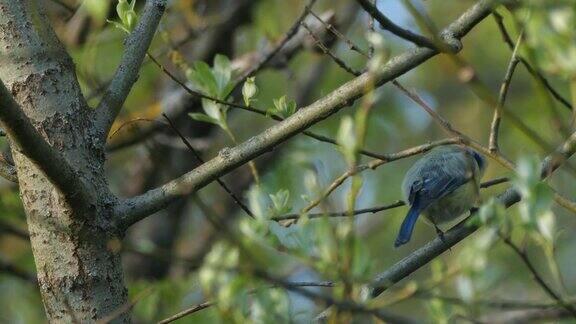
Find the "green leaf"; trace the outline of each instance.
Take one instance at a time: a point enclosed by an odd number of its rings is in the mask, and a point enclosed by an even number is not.
[[[249,77],[245,82],[242,89],[242,93],[244,102],[246,106],[250,106],[251,101],[253,101],[253,97],[258,93],[258,88],[256,84],[255,83],[255,77]]]
[[[198,121],[205,122],[217,125],[220,125],[220,121],[207,115],[202,113],[189,113],[189,116],[193,119]]]
[[[542,215],[550,211],[554,194],[551,188],[546,184],[540,180],[540,162],[534,157],[523,157],[518,161],[517,174],[513,180],[513,184],[520,193],[522,197],[519,206],[522,224],[529,230],[536,230],[538,218]]]
[[[202,106],[207,115],[221,122],[223,121],[222,110],[221,111],[222,105],[208,99],[202,99]]]
[[[288,190],[284,189],[280,189],[279,191],[274,194],[270,194],[269,196],[272,202],[272,211],[274,215],[279,215],[287,213],[292,209],[289,205],[289,200],[290,194]]]
[[[227,57],[220,54],[216,54],[214,61],[213,74],[215,78],[218,90],[218,95],[220,99],[224,98],[227,94],[226,92],[230,87],[230,82],[232,74],[232,70],[231,63]]]
[[[286,95],[283,95],[282,97],[275,99],[273,99],[274,109],[269,109],[267,112],[271,115],[277,115],[286,118],[292,115],[296,112],[297,108],[296,103],[292,100],[287,100]]]
[[[119,17],[122,21],[126,21],[125,20],[126,13],[132,9],[130,5],[127,1],[128,0],[118,0],[118,3],[116,7],[116,11]]]
[[[131,33],[130,32],[123,24],[113,21],[107,19],[106,21],[109,23],[113,24],[115,27],[127,33]]]
[[[220,92],[220,97],[218,98],[223,100],[227,98],[234,88],[235,86],[235,84],[231,82],[229,82]]]
[[[282,115],[282,112],[286,110],[286,96],[284,95],[277,99],[273,99],[274,106],[277,113],[281,115]]]
[[[137,14],[132,10],[133,11],[129,11],[126,16],[126,20],[125,24],[128,30],[133,31],[136,25],[138,18]]]
[[[357,142],[355,128],[353,118],[350,116],[344,116],[341,121],[340,127],[337,134],[337,141],[340,146],[340,150],[344,156],[349,165],[355,163],[356,157]]]
[[[292,100],[290,100],[287,107],[287,115],[284,117],[286,118],[292,115],[296,112],[297,108],[296,102]]]
[[[555,235],[555,216],[553,212],[549,210],[538,217],[537,224],[538,229],[543,238],[545,238],[549,242],[553,242]]]
[[[194,85],[198,89],[205,94],[209,95],[213,97],[218,97],[218,87],[217,82],[209,66],[204,61],[198,61],[194,62],[192,71],[189,74],[189,79]]]
[[[136,0],[133,0],[132,3],[128,3],[127,0],[119,0],[116,9],[118,15],[120,19],[125,31],[130,32],[132,31],[136,24],[137,19],[137,15],[134,10]]]

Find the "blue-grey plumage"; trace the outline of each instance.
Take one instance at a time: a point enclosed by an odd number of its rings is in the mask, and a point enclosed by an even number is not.
[[[429,221],[435,226],[455,219],[471,209],[479,201],[480,181],[486,166],[486,161],[482,155],[472,149],[455,145],[436,147],[418,160],[406,173],[402,186],[402,190],[405,200],[410,204],[410,209],[403,222],[395,242],[395,248],[409,241],[417,219],[420,214],[424,214]]]

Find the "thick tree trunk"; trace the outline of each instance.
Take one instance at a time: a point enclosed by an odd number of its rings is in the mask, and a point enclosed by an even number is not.
[[[43,0],[28,0],[24,1],[0,0],[0,78],[38,131],[54,149],[59,151],[77,171],[78,175],[90,188],[96,198],[87,209],[73,208],[37,166],[21,153],[16,144],[12,146],[19,177],[20,192],[26,213],[40,287],[47,316],[51,322],[91,322],[119,312],[127,304],[127,294],[124,285],[119,255],[115,247],[119,241],[113,236],[114,231],[110,226],[111,209],[114,199],[107,189],[103,169],[104,160],[103,143],[100,143],[92,125],[93,115],[81,93],[74,70],[74,64],[56,37],[43,10]],[[119,314],[115,321],[124,322],[129,320],[128,315]]]

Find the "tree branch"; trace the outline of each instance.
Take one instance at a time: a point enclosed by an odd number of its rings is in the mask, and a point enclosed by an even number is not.
[[[367,58],[370,58],[370,54],[365,52],[347,37],[336,28],[331,23],[327,23],[324,19],[316,14],[313,10],[309,10],[309,13],[319,22],[333,35],[341,40],[346,43],[349,49]]]
[[[356,0],[368,14],[378,21],[382,28],[401,38],[411,42],[421,47],[426,47],[432,49],[436,49],[437,47],[433,42],[424,36],[415,33],[409,30],[403,28],[395,24],[389,19],[381,12],[377,8],[377,7],[368,0]]]
[[[522,56],[518,55],[521,63],[525,66],[526,70],[548,90],[552,96],[566,108],[572,111],[572,106],[569,101],[562,96],[556,89],[554,89],[550,82],[545,78],[543,74],[531,66],[529,62],[524,58]],[[493,15],[504,41],[508,46],[512,51],[515,46],[513,41],[505,26],[503,21],[503,17],[494,10]]]
[[[493,119],[491,125],[489,139],[489,147],[490,151],[495,152],[499,151],[498,139],[500,122],[501,120],[501,110],[504,105],[508,91],[515,69],[519,62],[519,59],[517,55],[518,49],[522,40],[522,33],[518,38],[515,46],[509,63],[503,80],[500,89],[498,101],[494,111]]]
[[[427,48],[415,48],[392,59],[380,70],[371,75],[366,73],[344,84],[329,94],[306,107],[302,108],[295,114],[234,148],[226,148],[221,151],[218,156],[180,177],[158,188],[149,191],[139,196],[121,201],[115,208],[115,217],[120,218],[123,223],[132,224],[165,207],[171,202],[178,198],[189,194],[203,187],[218,177],[266,152],[316,123],[325,119],[362,96],[367,86],[373,82],[379,86],[388,82],[416,67],[436,55],[438,51]],[[457,51],[461,49],[460,39],[490,13],[492,1],[480,0],[454,22],[448,26],[443,34],[450,38],[446,42],[453,45],[453,50]]]
[[[314,40],[316,44],[324,54],[328,55],[337,65],[347,72],[357,77],[357,76],[361,75],[361,72],[357,71],[350,67],[342,60],[333,53],[319,38],[311,29],[305,22],[302,22],[302,27],[304,27],[309,34]]]
[[[242,202],[241,198],[236,195],[225,183],[224,181],[217,177],[216,181],[220,186],[233,200],[246,214],[255,219],[255,217],[251,210]],[[192,145],[176,127],[174,123],[169,119],[167,115],[163,114],[163,117],[167,120],[174,132],[178,135],[181,140],[185,145],[191,152],[200,163],[204,163],[205,161]]]
[[[96,119],[95,124],[101,132],[102,140],[105,142],[106,137],[112,125],[138,76],[140,67],[144,59],[166,6],[166,0],[147,0],[141,17],[135,29],[125,40],[125,48],[119,66],[104,95],[96,111]]]
[[[354,210],[352,216],[370,213],[374,214],[378,212],[403,206],[407,204],[400,200],[393,203],[386,205]],[[346,217],[351,215],[347,210],[342,212],[320,213],[307,214],[308,218],[333,217]],[[294,220],[301,218],[302,214],[295,213],[297,214],[287,214],[270,218],[275,221]]]
[[[16,102],[15,102],[10,93],[0,79],[0,120],[2,121],[3,127],[9,136],[17,145],[14,149],[21,151],[23,154],[36,163],[46,176],[64,195],[67,202],[73,206],[81,208],[87,207],[93,201],[91,193],[76,172],[64,157],[54,150],[38,132]]]

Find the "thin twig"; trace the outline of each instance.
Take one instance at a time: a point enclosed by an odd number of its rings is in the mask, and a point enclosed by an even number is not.
[[[576,318],[576,308],[572,305],[564,301],[562,297],[557,293],[549,286],[538,272],[535,267],[530,260],[526,252],[514,244],[509,237],[503,235],[499,235],[503,240],[521,259],[532,275],[535,281],[541,286],[544,291],[562,307],[572,314],[573,317]]]
[[[162,114],[163,116],[168,122],[173,131],[179,136],[182,141],[193,154],[197,160],[202,163],[206,162],[204,160],[198,152],[191,144],[186,138],[176,127],[174,123],[170,120],[166,114]],[[236,194],[232,192],[230,188],[224,183],[224,181],[219,178],[215,179],[218,183],[242,210],[247,213],[250,217],[255,218],[254,214],[251,211],[241,200]]]
[[[400,324],[405,323],[417,323],[414,320],[385,311],[367,307],[361,304],[351,301],[340,301],[329,295],[314,292],[304,287],[289,285],[291,283],[280,278],[274,277],[263,271],[252,271],[253,275],[272,284],[279,286],[312,300],[325,303],[328,306],[334,306],[339,310],[352,313],[367,314],[372,315],[387,323],[396,323]]]
[[[352,214],[353,216],[370,213],[374,214],[381,211],[387,210],[406,205],[405,202],[399,200],[391,204],[380,206],[355,210]],[[347,211],[343,212],[319,213],[308,214],[307,217],[311,219],[315,218],[326,217],[345,217],[350,216],[350,212]],[[287,215],[276,216],[271,219],[275,221],[292,220],[300,219],[302,214],[285,214]]]
[[[245,72],[240,78],[234,89],[238,88],[249,77],[253,76],[269,62],[272,60],[272,59],[284,46],[297,32],[301,24],[307,16],[310,10],[314,5],[317,0],[310,0],[301,14],[291,26],[277,46],[270,50],[270,52],[261,58],[259,62],[251,69]],[[231,91],[231,93],[235,91]]]
[[[370,15],[369,14],[368,23],[368,29],[370,33],[375,33],[375,18]],[[370,58],[372,58],[374,54],[375,49],[372,43],[369,43],[368,56]],[[378,0],[372,0],[372,5],[376,6],[376,1]]]
[[[378,10],[376,6],[372,4],[369,0],[356,0],[362,7],[371,16],[378,21],[382,28],[387,30],[393,34],[401,38],[409,41],[421,47],[426,47],[432,49],[437,49],[437,46],[430,40],[426,37],[415,33],[409,30],[403,28],[395,24],[382,13]]]
[[[568,109],[572,111],[572,106],[569,100],[565,99],[551,84],[543,75],[542,73],[533,68],[527,60],[520,55],[518,55],[520,62],[525,66],[526,70],[546,88],[555,99]],[[512,51],[514,49],[515,45],[511,38],[503,21],[503,17],[495,11],[492,12],[493,16],[496,22],[504,41]]]
[[[347,72],[355,76],[361,75],[361,71],[357,71],[350,67],[342,60],[332,53],[330,49],[319,39],[305,22],[302,22],[302,28],[303,26],[314,40],[316,45],[321,49],[323,53],[329,56],[336,64]]]
[[[364,52],[364,51],[357,46],[353,41],[335,28],[333,24],[331,24],[327,23],[312,10],[308,12],[314,17],[329,31],[335,36],[343,41],[348,45],[349,49],[358,53],[367,58],[371,57],[370,56],[369,53]]]
[[[503,183],[509,182],[510,180],[509,178],[505,177],[500,177],[502,178],[497,178],[489,181],[483,182],[480,186],[481,188],[485,188],[489,187]]]
[[[157,324],[165,324],[173,322],[184,317],[215,305],[215,302],[211,301],[207,301],[190,307],[178,313],[164,319],[158,322]],[[333,287],[335,283],[331,282],[290,282],[288,286],[297,287]],[[256,290],[251,290],[250,293],[254,292]],[[276,286],[273,286],[269,288],[276,288]]]
[[[170,323],[189,315],[210,307],[214,305],[214,302],[208,301],[210,302],[204,302],[197,305],[195,305],[184,310],[178,313],[164,319],[156,323],[159,324],[165,324]]]
[[[154,123],[158,122],[154,119],[144,118],[133,118],[135,119],[131,119],[124,122],[119,126],[112,132],[110,134],[108,138],[111,139],[117,134],[124,128],[133,124],[141,122],[147,122]]]
[[[497,106],[495,108],[493,118],[491,125],[489,139],[489,147],[490,151],[495,152],[499,151],[498,139],[499,133],[499,129],[501,118],[501,110],[504,105],[510,84],[516,67],[519,62],[518,56],[517,55],[519,47],[523,37],[523,34],[521,33],[517,41],[515,46],[503,80],[501,84],[498,100]]]
[[[409,90],[402,85],[398,80],[393,80],[392,83],[394,86],[401,90],[401,92],[411,99],[427,112],[432,118],[440,124],[440,126],[453,136],[464,137],[464,134],[457,130],[446,120],[442,117],[423,100],[415,91]]]

